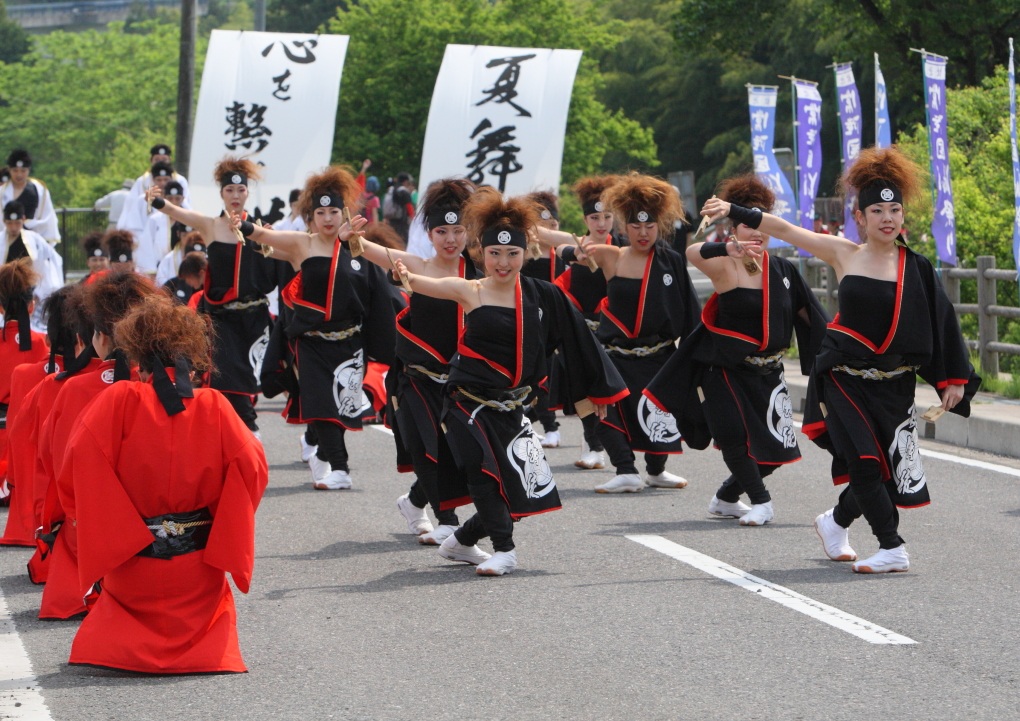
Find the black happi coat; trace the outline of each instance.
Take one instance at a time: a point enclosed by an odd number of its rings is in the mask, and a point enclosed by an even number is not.
[[[482,471],[497,481],[514,519],[561,508],[558,492],[540,444],[521,408],[506,412],[495,410],[463,396],[458,389],[464,389],[476,397],[494,400],[507,400],[512,392],[531,387],[530,397],[547,375],[547,356],[556,347],[564,357],[571,372],[563,381],[563,391],[574,403],[586,398],[598,404],[613,403],[628,393],[622,378],[586,326],[582,316],[559,289],[546,282],[519,277],[515,309],[484,305],[467,314],[465,330],[451,364],[448,397],[443,417],[449,443],[455,458],[469,457],[478,451],[461,444],[475,444],[483,455]],[[451,508],[471,502],[466,487],[441,477],[442,509]]]
[[[216,337],[213,353],[214,369],[210,386],[223,392],[253,395],[259,393],[262,363],[269,343],[271,320],[267,302],[261,302],[248,308],[235,310],[227,307],[230,303],[263,301],[276,285],[271,269],[271,261],[255,250],[252,244],[213,242],[208,246],[208,265],[204,293],[198,310],[211,316]]]
[[[643,395],[644,389],[675,351],[674,341],[688,336],[697,325],[700,305],[683,256],[662,245],[657,245],[648,256],[642,279],[617,277],[609,280],[607,296],[600,305],[601,318],[597,336],[627,384],[630,394],[610,409],[604,422],[627,434],[632,451],[651,453],[682,453],[681,436],[674,417],[658,408]],[[614,351],[613,347],[627,349],[655,346],[662,343],[668,344],[653,354],[642,356],[627,355]]]
[[[863,378],[832,369],[842,365],[858,369],[875,369],[888,372],[904,366],[917,366],[917,374],[936,389],[965,383],[964,400],[951,411],[965,417],[970,415],[970,402],[981,381],[974,372],[955,312],[929,260],[905,247],[900,247],[896,282],[849,275],[839,283],[839,313],[829,326],[811,374],[803,430],[814,442],[834,453],[833,482],[846,482],[846,461],[867,456],[878,459],[893,502],[904,509],[930,503],[926,480],[919,453],[914,408],[916,376],[909,371],[891,379],[877,380]]]
[[[827,319],[813,292],[791,261],[765,253],[763,260],[763,289],[737,288],[711,297],[704,307],[701,324],[680,346],[644,391],[647,397],[676,418],[685,442],[692,448],[705,449],[711,440],[711,428],[719,428],[719,424],[742,425],[748,441],[749,455],[759,463],[776,464],[792,462],[800,457],[792,422],[792,412],[781,364],[757,365],[746,358],[766,358],[786,349],[796,331],[802,373],[809,374],[825,332]],[[806,322],[798,313],[805,309],[811,322]],[[705,395],[703,403],[697,393],[699,386]]]
[[[603,271],[599,269],[593,272],[584,264],[576,262],[567,265],[565,270],[555,279],[555,284],[561,288],[583,315],[592,329],[597,328],[599,319],[599,305],[606,296],[607,284]],[[621,247],[627,244],[618,237],[610,233],[605,239],[605,244],[611,244]]]
[[[289,423],[302,424],[317,420],[332,422],[352,430],[361,429],[363,415],[372,413],[370,403],[362,389],[366,362],[371,359],[390,366],[394,357],[396,309],[403,305],[403,299],[380,268],[364,259],[352,257],[347,245],[337,240],[331,257],[309,257],[302,262],[299,275],[287,286],[287,302],[294,310],[285,331],[293,354],[297,380],[297,392],[291,394],[285,411]],[[361,329],[342,340],[330,340],[314,334],[346,331],[357,326]]]

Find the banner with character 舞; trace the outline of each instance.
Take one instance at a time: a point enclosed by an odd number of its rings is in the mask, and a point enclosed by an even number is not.
[[[247,156],[262,167],[262,180],[250,186],[249,211],[259,217],[283,217],[287,214],[286,204],[290,190],[301,187],[308,174],[330,164],[340,83],[349,36],[213,30],[201,82],[193,139],[189,179],[193,206],[201,213],[216,215],[222,210],[218,186],[213,177],[213,166],[225,155]]]

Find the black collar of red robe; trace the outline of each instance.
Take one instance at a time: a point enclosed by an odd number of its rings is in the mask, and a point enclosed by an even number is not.
[[[172,367],[173,378],[168,371],[163,360],[157,356],[152,357],[152,383],[157,396],[169,417],[186,410],[182,398],[194,398],[193,388],[190,378],[190,364],[186,358],[178,357]]]
[[[75,375],[88,366],[89,364],[96,355],[94,348],[90,343],[85,347],[81,353],[76,356],[68,363],[65,355],[65,369],[56,376],[57,380],[64,380]]]
[[[15,307],[15,311],[11,314],[18,325],[18,342],[20,351],[25,352],[32,350],[32,338],[29,311],[28,313],[28,307],[33,298],[34,288],[31,288],[17,298],[18,302]],[[5,299],[1,304],[6,308],[10,308],[10,299]],[[6,340],[6,326],[3,331],[3,336]]]

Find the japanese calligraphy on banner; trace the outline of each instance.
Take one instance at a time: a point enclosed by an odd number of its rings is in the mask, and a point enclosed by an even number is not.
[[[201,212],[214,215],[223,209],[218,186],[212,177],[214,165],[225,155],[245,156],[262,166],[263,180],[250,186],[249,210],[259,217],[283,215],[290,189],[301,187],[307,175],[329,164],[332,147],[339,87],[349,36],[270,33],[213,30],[202,76],[193,140],[190,182],[193,206]]]
[[[853,164],[860,152],[862,144],[862,115],[860,99],[851,63],[837,63],[835,67],[838,113],[842,142],[842,158],[844,171]],[[859,236],[853,212],[855,196],[848,192],[844,205],[844,226],[843,233],[846,238],[859,242]]]
[[[886,83],[879,62],[879,57],[876,52],[874,56],[875,64],[875,117],[876,147],[885,148],[891,146],[891,127],[887,101]]]
[[[419,186],[423,190],[430,182],[446,177],[466,177],[474,183],[490,185],[509,195],[523,194],[538,189],[559,189],[566,123],[574,79],[582,52],[577,50],[542,49],[457,45],[448,44],[433,93],[424,143]]]
[[[821,97],[816,84],[808,81],[795,80],[793,84],[796,95],[797,123],[797,160],[799,168],[799,186],[797,191],[799,202],[799,222],[802,227],[813,230],[814,204],[819,186],[822,162],[821,143]]]
[[[772,213],[796,225],[796,203],[793,191],[774,154],[774,141],[776,106],[779,89],[775,86],[758,86],[748,85],[748,93],[754,173],[775,192],[776,200]],[[773,238],[772,245],[777,247],[784,244]]]
[[[957,264],[955,225],[955,215],[951,182],[946,111],[945,85],[947,58],[924,53],[923,58],[923,68],[928,125],[931,174],[935,184],[935,200],[931,227],[938,257],[942,262],[953,265]]]
[[[1013,44],[1013,39],[1009,38],[1009,52],[1008,79],[1010,103],[1010,134],[1015,203],[1015,212],[1013,226],[1013,249],[1015,264],[1020,275],[1020,156],[1018,156],[1017,135],[1016,90]]]

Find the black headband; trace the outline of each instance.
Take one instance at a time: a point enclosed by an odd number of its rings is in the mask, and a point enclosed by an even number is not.
[[[484,231],[481,240],[481,246],[486,247],[495,245],[498,246],[512,246],[527,249],[528,243],[527,234],[523,231],[519,229],[506,226],[495,226]]]
[[[102,246],[94,248],[90,251],[90,257],[99,257],[108,258],[109,254],[107,252]]]
[[[460,210],[452,206],[447,206],[432,209],[426,217],[426,226],[429,231],[437,227],[448,225],[463,225],[462,217]]]
[[[8,207],[4,213],[4,220],[24,220],[26,217],[25,211],[21,208],[12,208]]]
[[[653,222],[653,224],[657,220],[654,214],[647,210],[641,209],[632,211],[627,220],[628,224],[646,223]]]
[[[226,172],[220,176],[219,181],[221,188],[230,185],[241,185],[248,186],[248,179],[244,174],[237,172]]]
[[[867,186],[859,191],[858,196],[858,207],[862,210],[873,204],[884,202],[893,202],[902,204],[902,194],[899,188],[892,184],[884,181],[878,181]]]
[[[334,207],[342,210],[344,206],[343,198],[339,195],[329,192],[321,195],[314,199],[313,204],[314,208],[330,208]]]
[[[542,220],[548,220],[552,219],[559,220],[559,215],[557,211],[551,208],[549,208],[543,205],[539,215]]]
[[[596,197],[585,201],[582,206],[583,208],[583,213],[585,216],[597,213],[607,212],[604,203]]]
[[[123,263],[131,261],[133,257],[130,249],[120,251],[115,259],[111,256],[111,260],[114,262],[118,262]]]

